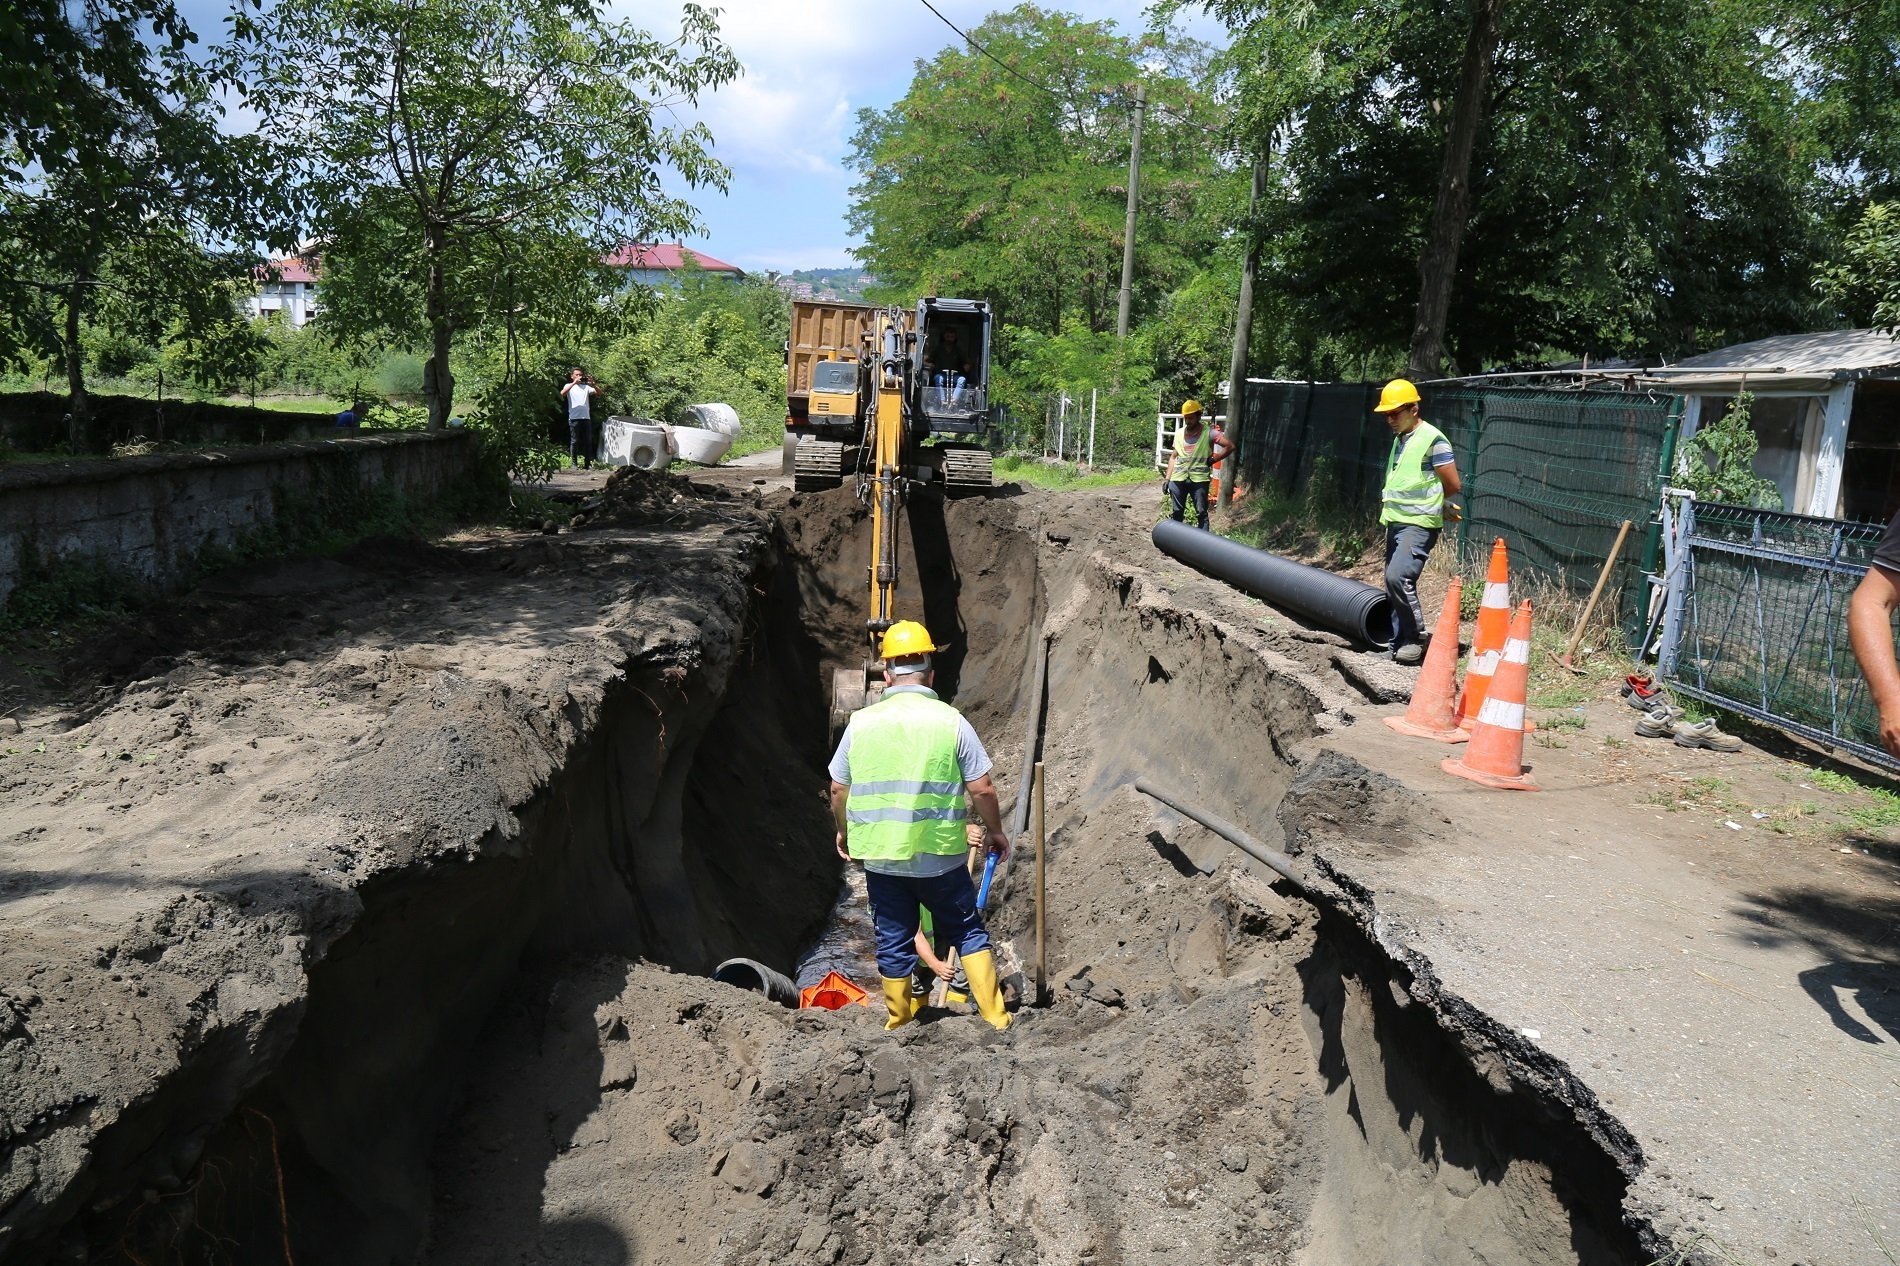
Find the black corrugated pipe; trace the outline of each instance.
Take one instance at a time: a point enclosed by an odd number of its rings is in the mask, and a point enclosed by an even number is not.
[[[1385,590],[1274,555],[1166,518],[1153,528],[1152,539],[1157,548],[1173,557],[1264,600],[1312,620],[1323,627],[1371,645],[1382,645],[1391,639],[1391,604]]]
[[[799,1006],[800,992],[794,981],[766,966],[748,958],[727,959],[714,970],[713,979],[744,989],[761,993],[773,1001],[795,1008]]]

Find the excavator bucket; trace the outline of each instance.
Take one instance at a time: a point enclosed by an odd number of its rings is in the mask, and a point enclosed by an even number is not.
[[[883,687],[880,667],[874,663],[858,668],[842,668],[834,670],[830,722],[831,733],[834,739],[841,734],[856,711],[877,701],[881,695]]]

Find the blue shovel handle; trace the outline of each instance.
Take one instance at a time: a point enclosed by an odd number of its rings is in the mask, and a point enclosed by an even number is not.
[[[986,858],[976,902],[979,911],[983,910],[986,906],[999,855],[992,851]]]

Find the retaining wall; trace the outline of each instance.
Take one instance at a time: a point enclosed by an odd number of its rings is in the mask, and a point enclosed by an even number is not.
[[[76,445],[79,452],[105,454],[112,446],[138,437],[184,443],[236,444],[267,443],[322,437],[334,430],[334,415],[280,411],[219,402],[170,399],[162,402],[144,397],[105,393],[89,395],[89,417]],[[48,452],[69,441],[68,397],[60,392],[0,392],[0,439],[15,448],[33,452]]]
[[[386,494],[434,501],[473,481],[478,447],[472,434],[457,432],[394,432],[232,449],[0,469],[0,608],[28,568],[72,556],[93,557],[160,591],[187,579],[206,547],[233,545],[271,526],[287,504],[342,518],[366,496]]]

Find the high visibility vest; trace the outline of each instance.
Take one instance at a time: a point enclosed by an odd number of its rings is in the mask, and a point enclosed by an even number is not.
[[[956,753],[960,714],[948,704],[916,692],[887,693],[879,702],[858,712],[850,722],[849,762],[851,778],[846,807],[848,852],[855,860],[904,862],[917,854],[960,855],[966,851],[965,781]]]
[[[1174,437],[1173,448],[1176,458],[1174,466],[1174,477],[1177,481],[1198,482],[1210,482],[1213,477],[1210,464],[1212,428],[1204,422],[1199,439],[1190,445],[1187,441],[1185,426],[1177,429]]]
[[[1394,438],[1388,470],[1383,487],[1380,523],[1414,525],[1434,529],[1443,528],[1444,488],[1435,471],[1426,464],[1426,458],[1432,446],[1446,437],[1436,428],[1422,419],[1406,436]]]

